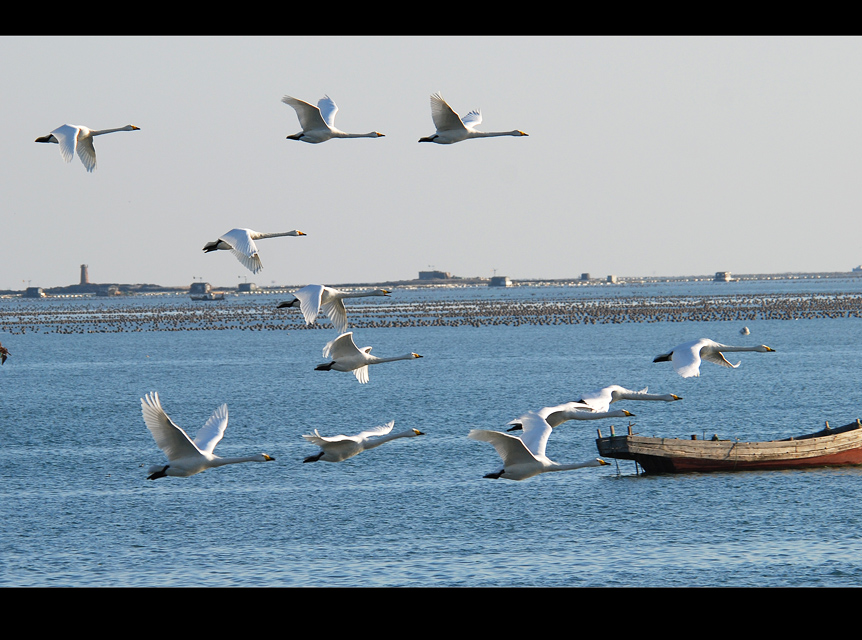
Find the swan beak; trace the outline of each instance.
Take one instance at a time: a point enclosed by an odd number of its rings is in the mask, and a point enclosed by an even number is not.
[[[425,435],[425,433],[418,430],[417,429],[413,429],[414,432],[416,436],[423,435]]]
[[[392,291],[388,290],[383,289],[383,295],[385,296],[389,296],[391,292]]]
[[[378,138],[379,137],[385,137],[385,135],[381,133],[377,132],[375,132]]]
[[[263,453],[265,454],[262,454],[266,462],[267,461],[274,461],[275,459],[267,454]]]
[[[609,465],[611,464],[600,458],[598,459],[597,459],[600,466],[604,466]]]
[[[682,400],[683,398],[674,394],[671,394],[674,401],[678,400]]]
[[[528,134],[522,131],[519,131],[520,136],[528,136]]]
[[[767,352],[775,352],[775,349],[771,348],[767,346],[766,348]]]
[[[627,410],[623,410],[626,417],[635,417],[635,414],[633,414]]]
[[[139,127],[132,125],[131,126],[132,130],[140,130],[140,127]]]
[[[415,358],[421,358],[424,356],[414,353],[411,355]]]
[[[297,231],[297,235],[299,236],[303,236],[307,235],[306,233],[299,231]]]

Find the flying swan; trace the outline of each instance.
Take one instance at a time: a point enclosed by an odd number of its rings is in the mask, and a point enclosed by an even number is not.
[[[480,110],[473,110],[462,118],[452,109],[439,92],[431,95],[430,99],[432,116],[436,131],[433,135],[420,138],[418,142],[433,142],[439,144],[450,144],[473,138],[495,137],[502,136],[528,136],[523,131],[517,130],[505,132],[483,132],[475,129],[482,121]]]
[[[545,407],[536,411],[532,411],[508,423],[511,427],[507,431],[515,431],[523,428],[524,418],[531,415],[537,415],[548,423],[551,428],[556,427],[565,422],[572,420],[592,420],[619,417],[634,417],[635,415],[626,410],[602,411],[593,410],[590,406],[582,402],[572,402],[554,406]]]
[[[323,371],[335,370],[345,372],[352,371],[359,382],[364,384],[369,381],[368,366],[393,361],[414,359],[424,357],[415,353],[409,353],[395,357],[379,358],[369,354],[371,347],[357,348],[353,340],[352,332],[345,332],[325,345],[323,351],[323,356],[333,358],[330,362],[318,365],[314,370]]]
[[[580,463],[562,464],[550,460],[545,454],[547,442],[552,430],[550,424],[536,412],[530,412],[521,418],[523,425],[524,433],[519,437],[491,430],[471,430],[468,435],[470,439],[491,443],[503,461],[503,468],[497,472],[486,474],[484,478],[502,478],[520,481],[542,473],[601,466],[610,464],[598,457]]]
[[[7,348],[3,347],[1,343],[0,346],[0,365],[2,365],[10,354]]]
[[[582,396],[577,402],[588,405],[593,410],[599,412],[608,412],[610,404],[622,400],[661,401],[672,402],[683,399],[675,394],[648,394],[648,387],[638,391],[630,390],[618,385],[610,385],[601,389],[589,393]]]
[[[289,96],[284,96],[281,101],[290,106],[296,111],[302,130],[301,132],[287,136],[287,139],[297,140],[314,144],[324,142],[333,138],[371,138],[384,137],[384,134],[374,131],[363,134],[346,133],[334,127],[334,120],[339,107],[326,95],[319,100],[317,106]]]
[[[228,422],[227,404],[221,404],[198,432],[193,442],[185,431],[174,423],[161,407],[158,394],[153,391],[141,399],[142,412],[143,418],[157,445],[168,458],[168,464],[152,465],[148,471],[148,480],[154,480],[165,476],[187,477],[208,469],[234,463],[274,461],[275,459],[264,453],[250,456],[222,458],[213,454],[214,448],[222,438]]]
[[[140,130],[138,126],[128,125],[123,127],[103,130],[92,130],[83,126],[65,124],[53,130],[49,135],[38,137],[34,142],[45,143],[57,143],[63,158],[67,163],[71,162],[76,152],[88,172],[92,172],[96,167],[96,156],[93,141],[94,136],[115,132]]]
[[[677,373],[684,378],[695,377],[700,375],[699,371],[702,360],[710,362],[731,368],[737,368],[742,363],[732,364],[724,357],[723,353],[748,351],[761,352],[774,352],[775,350],[765,345],[751,346],[727,346],[706,338],[680,344],[670,351],[655,358],[652,362],[662,362],[671,361]]]
[[[305,236],[306,234],[298,230],[276,233],[262,233],[244,228],[236,228],[220,236],[218,240],[206,243],[202,250],[206,253],[218,250],[230,250],[243,265],[256,274],[263,268],[255,241],[268,238],[288,236]]]
[[[339,435],[328,437],[321,436],[316,428],[313,434],[301,436],[322,449],[319,453],[305,458],[304,463],[314,462],[322,460],[328,462],[340,462],[381,445],[394,439],[424,435],[424,433],[416,429],[411,429],[391,434],[395,421],[391,421],[384,425],[365,430],[353,436]]]
[[[345,306],[343,300],[349,298],[353,298],[377,296],[388,296],[391,291],[384,289],[378,289],[369,291],[347,292],[321,285],[311,284],[293,292],[293,300],[279,303],[276,308],[299,307],[308,325],[313,325],[321,310],[329,318],[333,325],[340,334],[346,331],[348,324]]]

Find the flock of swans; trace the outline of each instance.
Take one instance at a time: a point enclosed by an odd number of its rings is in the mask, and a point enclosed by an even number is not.
[[[338,107],[328,95],[321,98],[316,106],[302,100],[286,95],[281,101],[295,110],[302,130],[296,134],[288,135],[287,139],[316,144],[336,138],[379,138],[385,135],[376,131],[362,134],[344,132],[335,127],[334,122]],[[528,136],[525,132],[518,130],[499,132],[483,132],[474,128],[483,122],[480,110],[472,110],[462,118],[450,107],[439,92],[430,95],[432,119],[436,130],[434,134],[420,138],[418,142],[431,142],[439,144],[450,144],[473,138],[508,136]],[[141,129],[131,124],[118,128],[95,130],[79,125],[64,124],[44,136],[36,138],[35,143],[58,143],[62,158],[69,164],[76,153],[87,171],[92,172],[97,166],[93,137],[119,131],[136,131]]]
[[[509,422],[507,432],[482,429],[471,429],[467,438],[492,444],[504,464],[497,472],[486,474],[485,478],[523,480],[543,473],[601,466],[609,464],[598,457],[577,463],[560,464],[547,457],[546,449],[552,430],[567,422],[633,416],[627,409],[611,410],[609,405],[624,400],[674,402],[682,399],[674,394],[649,394],[646,389],[634,392],[616,384],[582,396],[576,401],[528,412]],[[157,392],[150,392],[140,399],[143,421],[168,462],[149,467],[147,479],[154,480],[163,477],[187,477],[211,468],[237,463],[274,461],[273,457],[265,453],[239,457],[222,458],[213,453],[228,424],[227,404],[219,406],[193,439],[173,422],[162,407]],[[384,289],[351,293],[316,284],[310,284],[296,291],[292,300],[280,303],[277,308],[298,307],[308,325],[314,324],[322,312],[340,334],[324,346],[323,355],[331,360],[317,366],[315,370],[351,372],[360,383],[369,383],[369,365],[422,358],[414,352],[394,357],[379,357],[370,355],[371,347],[357,347],[348,328],[344,299],[368,296],[388,296],[390,292]],[[319,448],[319,453],[304,458],[303,462],[341,462],[392,440],[425,435],[416,429],[393,433],[394,420],[384,425],[362,431],[356,435],[321,436],[317,430],[301,437]],[[384,137],[377,131],[363,134],[347,133],[336,128],[334,124],[338,106],[326,95],[316,105],[285,95],[281,101],[295,110],[302,130],[286,138],[316,144],[335,138]],[[451,144],[474,138],[502,136],[527,136],[523,131],[483,132],[474,128],[482,122],[480,110],[474,110],[461,117],[450,107],[438,92],[430,98],[435,133],[418,141]],[[722,352],[754,351],[769,352],[775,350],[763,345],[752,347],[733,347],[703,339],[679,345],[670,351],[655,358],[654,362],[670,361],[679,375],[685,378],[698,376],[701,362],[706,361],[733,368],[739,367],[726,360]],[[76,153],[89,173],[97,167],[93,137],[113,132],[141,130],[133,125],[112,129],[92,130],[82,126],[63,125],[35,142],[58,144],[63,159],[70,163]],[[221,250],[230,251],[251,273],[259,273],[262,264],[255,241],[268,238],[307,235],[299,230],[277,233],[262,233],[244,228],[234,228],[203,247],[205,253]],[[0,344],[0,363],[5,362],[9,351]],[[521,430],[520,436],[508,433]]]

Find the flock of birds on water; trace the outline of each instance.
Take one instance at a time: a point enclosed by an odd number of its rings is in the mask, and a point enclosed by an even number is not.
[[[481,429],[471,429],[467,438],[492,444],[502,461],[502,468],[484,477],[523,480],[542,473],[608,465],[600,457],[578,463],[562,464],[547,458],[546,446],[553,429],[568,421],[634,416],[628,410],[611,410],[610,405],[621,400],[660,401],[681,401],[676,394],[650,394],[647,389],[631,391],[615,384],[580,397],[577,401],[527,412],[509,423],[507,432]],[[227,404],[219,406],[193,439],[167,415],[156,392],[149,392],[140,400],[143,421],[168,462],[150,467],[147,478],[153,480],[163,477],[187,477],[212,468],[237,463],[274,461],[267,453],[238,457],[219,457],[214,452],[228,424]],[[369,383],[369,366],[423,357],[415,353],[381,358],[370,354],[371,347],[357,347],[348,323],[344,300],[358,297],[390,295],[386,288],[363,292],[347,292],[312,283],[294,292],[293,299],[279,304],[278,308],[298,308],[308,325],[314,324],[322,312],[340,334],[324,346],[323,355],[331,360],[317,366],[315,370],[349,372],[362,384]],[[355,435],[321,436],[317,429],[301,437],[319,448],[318,453],[305,458],[303,462],[341,462],[392,440],[424,435],[420,430],[412,429],[393,433],[394,420],[386,424],[365,430]],[[481,112],[475,109],[461,118],[438,93],[431,94],[431,112],[436,132],[418,141],[451,144],[474,138],[501,136],[527,136],[523,131],[482,132],[474,128],[482,122]],[[282,100],[296,111],[302,130],[286,138],[315,144],[338,138],[383,137],[381,133],[352,134],[341,131],[333,125],[338,106],[326,95],[315,106],[286,95]],[[719,344],[707,338],[681,344],[656,358],[653,362],[671,362],[676,372],[684,378],[699,376],[700,365],[704,361],[735,368],[722,353],[746,351],[770,352],[775,350],[764,345],[735,347]],[[63,159],[70,163],[76,153],[89,173],[97,167],[93,137],[109,133],[140,130],[133,125],[112,129],[97,130],[65,124],[35,142],[58,144]],[[261,233],[245,228],[235,228],[203,246],[204,253],[221,250],[231,251],[243,265],[255,274],[263,268],[255,241],[268,238],[307,235],[298,230],[279,233]],[[0,344],[0,364],[5,362],[10,352]]]

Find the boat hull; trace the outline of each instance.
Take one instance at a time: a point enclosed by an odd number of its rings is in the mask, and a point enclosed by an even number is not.
[[[638,435],[599,437],[596,441],[599,453],[602,457],[635,460],[647,474],[734,471],[773,470],[862,465],[862,424],[858,421],[841,427],[827,428],[818,432],[781,440],[758,442],[742,442],[731,440],[707,440],[645,437]]]

